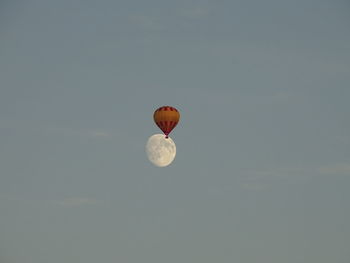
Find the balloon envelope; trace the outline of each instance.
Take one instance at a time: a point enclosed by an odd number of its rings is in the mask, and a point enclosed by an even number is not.
[[[155,111],[153,117],[156,124],[163,132],[166,136],[167,139],[169,134],[172,130],[173,130],[178,123],[180,118],[180,114],[176,108],[169,106],[162,106]]]

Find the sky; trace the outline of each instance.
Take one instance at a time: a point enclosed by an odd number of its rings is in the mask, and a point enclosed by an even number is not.
[[[350,256],[350,157],[350,33],[350,3],[345,0],[249,0],[187,1],[63,0],[2,0],[0,7],[0,263],[7,263],[139,263],[256,263],[348,263]],[[154,167],[147,159],[145,147],[148,138],[159,131],[152,119],[154,110],[163,105],[175,106],[181,113],[181,121],[170,135],[177,145],[177,157],[170,166],[163,168]]]

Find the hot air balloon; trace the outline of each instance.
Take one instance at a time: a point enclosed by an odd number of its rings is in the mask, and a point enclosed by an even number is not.
[[[173,130],[178,123],[180,118],[180,114],[176,108],[169,106],[162,106],[155,111],[153,117],[156,124],[163,132],[165,134],[165,138],[168,138],[169,133]]]

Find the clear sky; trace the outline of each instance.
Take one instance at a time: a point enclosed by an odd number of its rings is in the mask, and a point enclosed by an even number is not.
[[[346,0],[240,0],[206,1],[178,0],[174,1],[160,0],[59,0],[3,0],[0,8],[0,263],[181,263],[348,263],[350,258],[350,121],[350,3]],[[177,146],[176,160],[167,168],[157,168],[149,162],[145,153],[145,145],[149,136],[159,132],[152,119],[153,111],[161,105],[172,105],[181,111],[181,121],[171,135]]]

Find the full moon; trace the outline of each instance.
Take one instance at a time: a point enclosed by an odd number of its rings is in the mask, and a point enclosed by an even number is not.
[[[174,142],[170,137],[166,139],[164,134],[153,134],[148,140],[146,146],[146,152],[149,160],[155,165],[159,167],[163,167],[167,166],[172,163],[176,155],[176,146]]]

